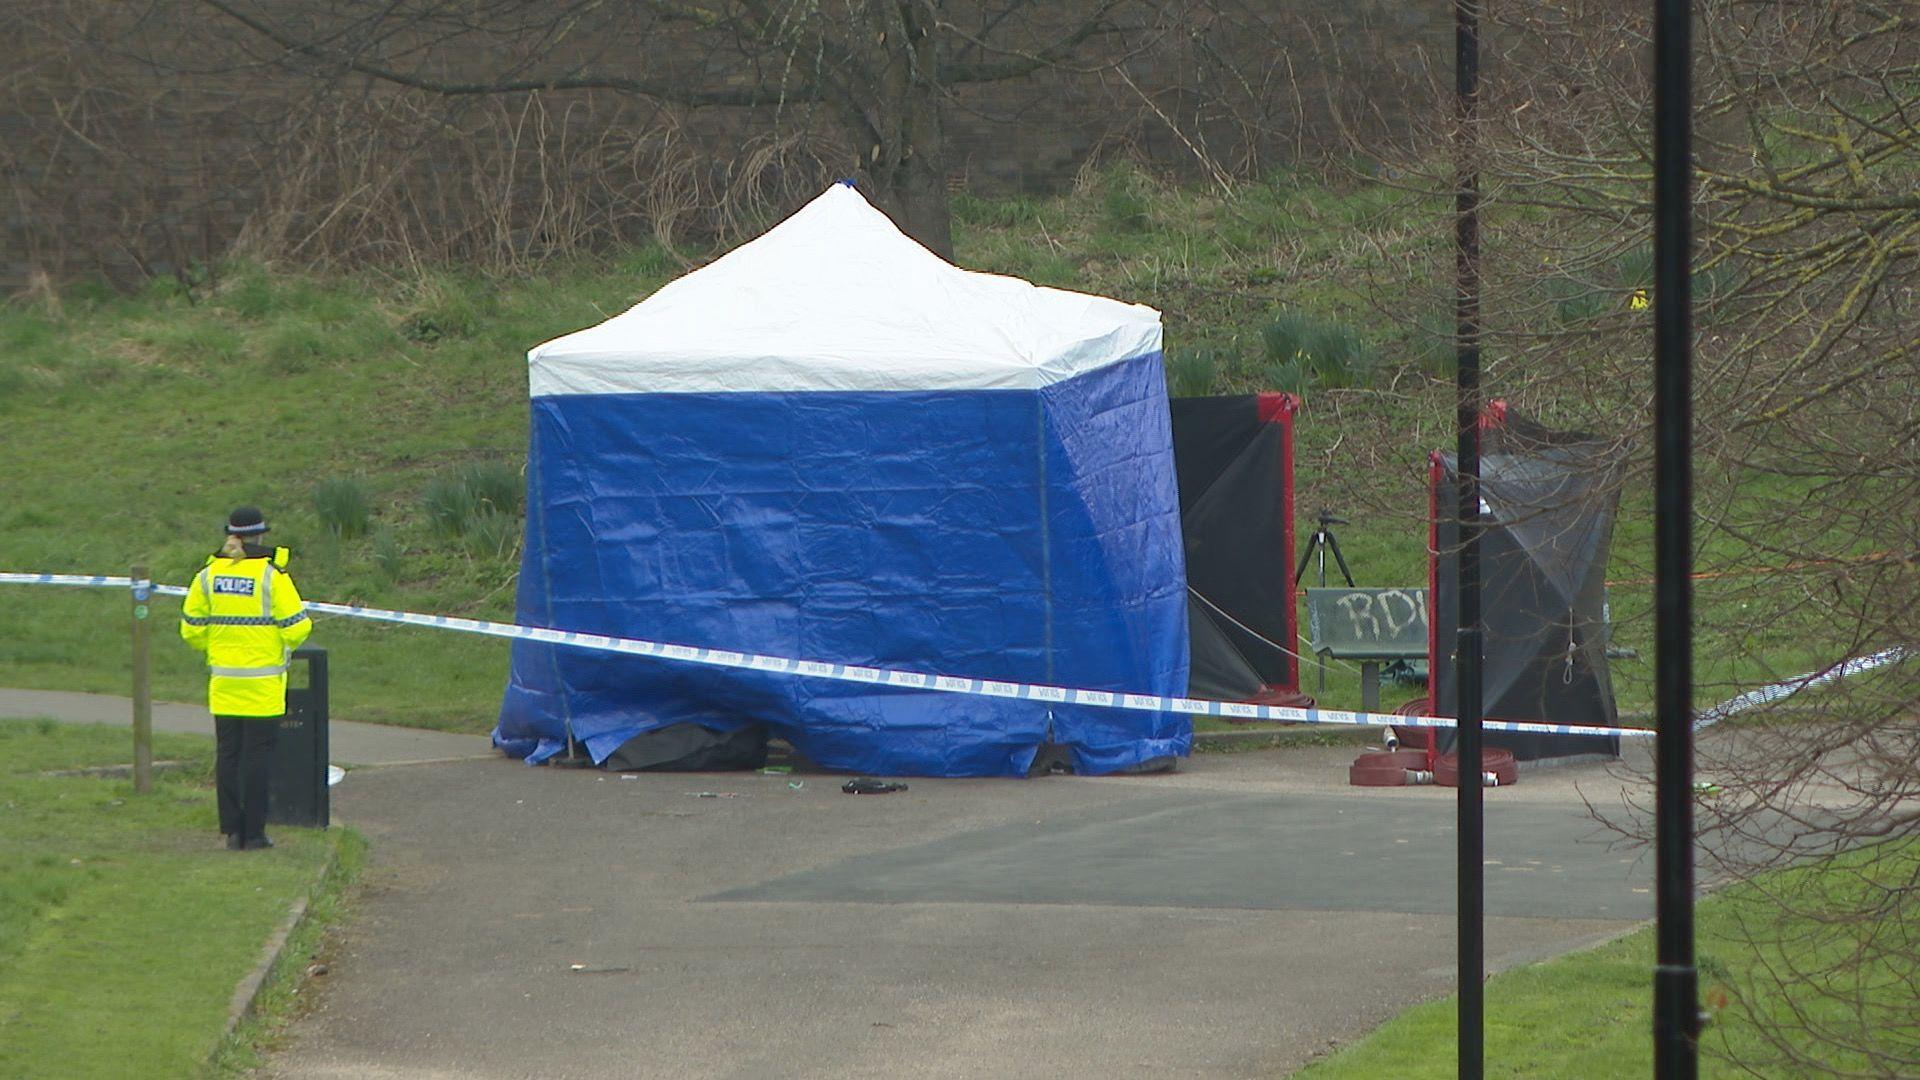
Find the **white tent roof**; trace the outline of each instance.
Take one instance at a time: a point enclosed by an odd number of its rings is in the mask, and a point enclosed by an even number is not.
[[[956,268],[903,234],[851,186],[838,183],[766,234],[664,287],[628,311],[605,322],[546,343],[530,351],[530,389],[533,396],[610,393],[788,391],[904,391],[1038,388],[1161,348],[1159,313],[1152,308]]]

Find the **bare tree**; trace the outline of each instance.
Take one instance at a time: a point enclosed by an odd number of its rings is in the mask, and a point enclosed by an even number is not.
[[[0,11],[17,62],[0,78],[0,111],[8,130],[0,165],[10,209],[0,286],[100,272],[124,283],[167,271],[200,275],[227,254],[294,264],[450,262],[505,271],[576,252],[619,250],[645,238],[747,236],[833,178],[859,175],[867,192],[939,247],[948,190],[1031,191],[1072,183],[1090,163],[1120,155],[1167,177],[1202,176],[1221,189],[1277,168],[1318,167],[1336,139],[1404,125],[1441,21],[1394,0],[906,0],[822,0],[712,4],[417,0],[318,4],[303,0],[17,0]]]
[[[449,98],[601,90],[670,105],[750,110],[779,117],[823,112],[857,154],[864,185],[906,231],[942,254],[952,254],[942,117],[957,86],[1020,78],[1053,66],[1085,70],[1116,65],[1152,42],[1177,11],[1167,5],[1120,0],[1062,4],[1007,0],[955,6],[933,0],[720,0],[706,4],[585,0],[349,0],[327,5],[275,3],[270,0],[199,0],[205,12],[249,30],[255,55],[313,73],[352,74]]]
[[[1920,344],[1913,304],[1920,266],[1920,3],[1849,0],[1702,0],[1697,7],[1696,507],[1696,670],[1704,699],[1723,698],[1762,682],[1920,643]],[[1920,1068],[1920,1011],[1913,1010],[1920,949],[1920,664],[1906,663],[1760,705],[1703,738],[1700,768],[1722,788],[1699,812],[1710,879],[1759,881],[1769,901],[1739,908],[1753,977],[1713,987],[1721,1001],[1752,1010],[1765,1051],[1743,1051],[1742,1065],[1800,1075],[1903,1077]],[[1480,129],[1474,133],[1486,185],[1486,306],[1493,389],[1567,425],[1636,436],[1651,422],[1651,174],[1649,34],[1647,6],[1591,0],[1488,3],[1492,54]],[[1616,545],[1614,609],[1644,635],[1646,549]],[[1405,157],[1410,174],[1442,160],[1454,133],[1440,129]],[[1628,507],[1643,506],[1649,439],[1643,439],[1626,490]],[[1826,874],[1760,872],[1843,853]]]

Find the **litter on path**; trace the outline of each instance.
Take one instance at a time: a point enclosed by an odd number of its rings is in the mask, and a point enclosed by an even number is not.
[[[869,777],[856,777],[845,782],[841,789],[844,793],[855,794],[882,794],[908,790],[908,785],[904,783],[882,781]]]

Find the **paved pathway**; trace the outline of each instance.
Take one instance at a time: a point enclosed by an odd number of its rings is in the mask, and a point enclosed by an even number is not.
[[[344,721],[329,723],[329,746],[332,762],[347,766],[393,765],[497,757],[487,737]],[[124,697],[85,693],[0,689],[0,718],[52,717],[70,722],[98,723],[131,726],[130,701]],[[213,734],[213,722],[205,706],[156,702],[153,707],[153,724],[156,731]]]
[[[1194,758],[1175,776],[912,782],[905,794],[843,796],[834,777],[713,774],[625,776],[519,765],[488,752],[481,737],[335,723],[335,760],[365,765],[439,762],[355,771],[334,792],[335,811],[374,840],[374,862],[357,912],[314,990],[317,1005],[265,1069],[271,1077],[373,1080],[646,1077],[1278,1076],[1453,985],[1451,791],[1354,789],[1343,786],[1350,750],[1317,747]],[[1585,804],[1620,805],[1615,771],[1589,765],[1526,774],[1518,786],[1488,792],[1488,955],[1494,970],[1612,937],[1652,914],[1648,862],[1591,820]],[[124,698],[0,690],[0,715],[126,723]],[[209,731],[204,709],[157,705],[156,727]]]
[[[377,867],[314,1010],[268,1070],[281,1078],[784,1077],[1277,1076],[1453,984],[1451,791],[1342,787],[1350,751],[1314,749],[1197,758],[1179,776],[1019,781],[914,781],[902,795],[844,796],[831,776],[608,775],[489,760],[354,774],[336,793],[336,807],[373,839]],[[1652,913],[1645,859],[1614,847],[1587,815],[1576,784],[1601,799],[1619,787],[1601,768],[1546,773],[1489,795],[1489,962],[1499,968],[1614,936]]]

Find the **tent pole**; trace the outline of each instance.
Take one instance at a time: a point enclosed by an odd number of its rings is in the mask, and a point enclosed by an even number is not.
[[[1654,977],[1655,1076],[1664,1080],[1692,1080],[1697,1074],[1697,1037],[1701,1023],[1694,956],[1693,891],[1691,616],[1691,294],[1690,290],[1691,84],[1691,0],[1654,0],[1654,279],[1656,696],[1657,964]]]
[[[1458,175],[1456,202],[1457,513],[1459,518],[1458,617],[1455,663],[1458,774],[1457,815],[1458,1076],[1464,1080],[1479,1080],[1484,1070],[1484,921],[1484,826],[1482,777],[1482,659],[1479,508],[1480,504],[1480,298],[1479,177],[1475,127],[1478,101],[1480,0],[1455,0],[1456,47],[1455,130]]]

